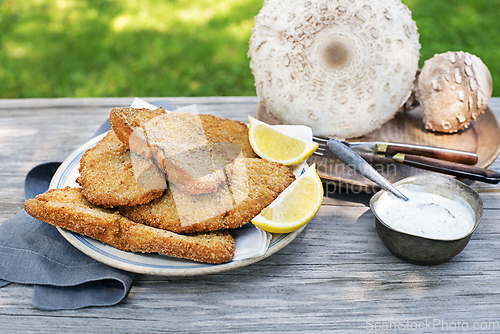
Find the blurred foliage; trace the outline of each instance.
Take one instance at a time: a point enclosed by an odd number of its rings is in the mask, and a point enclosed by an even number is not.
[[[424,62],[435,54],[443,53],[449,51],[463,51],[478,56],[486,65],[489,69],[493,78],[493,96],[500,96],[500,0],[402,0],[412,10],[412,17],[416,22],[420,38],[421,49],[420,54],[420,68]]]
[[[4,0],[0,0],[0,98],[49,97],[148,96],[233,96],[256,95],[247,55],[248,44],[254,17],[263,5],[261,0]],[[500,16],[500,0],[402,0],[411,10],[419,28],[421,48],[421,64],[435,53],[462,50],[479,56],[492,71],[495,95],[500,93],[500,31],[497,21]]]
[[[151,96],[255,95],[252,76],[250,72],[246,55],[254,17],[261,7],[261,1],[236,0],[187,0],[169,1],[141,0],[0,0],[0,98],[35,97]]]

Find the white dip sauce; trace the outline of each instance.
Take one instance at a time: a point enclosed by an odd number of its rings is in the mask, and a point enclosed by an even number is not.
[[[456,196],[453,200],[433,193],[426,192],[424,187],[411,184],[403,184],[397,187],[408,199],[408,201],[404,201],[386,192],[380,196],[375,205],[375,210],[377,214],[384,223],[392,228],[401,232],[433,239],[450,240],[461,238],[468,234],[472,230],[475,221],[475,217],[473,209],[463,198]]]

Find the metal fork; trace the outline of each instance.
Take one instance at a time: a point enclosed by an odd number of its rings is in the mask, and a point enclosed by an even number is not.
[[[315,152],[312,153],[315,155],[327,157],[333,157],[334,155],[331,151],[327,146],[328,139],[313,136],[313,141],[317,142],[319,145]]]
[[[328,148],[327,143],[329,139],[318,137],[313,136],[313,141],[317,142],[319,145],[315,152],[312,154],[324,157],[336,157],[336,155]],[[346,141],[339,141],[343,144],[347,146],[352,148],[352,144],[357,144],[355,145],[359,153],[374,153],[374,145],[369,142],[364,143],[362,142],[351,143]]]
[[[500,182],[500,172],[495,171],[460,163],[452,162],[419,155],[398,153],[393,155],[392,154],[386,155],[382,152],[381,156],[399,163],[418,168],[455,176],[473,180],[481,181],[487,183],[496,184]],[[313,140],[319,144],[318,148],[313,154],[323,157],[335,157],[335,154],[328,148],[327,144],[328,140],[318,137],[313,137]]]

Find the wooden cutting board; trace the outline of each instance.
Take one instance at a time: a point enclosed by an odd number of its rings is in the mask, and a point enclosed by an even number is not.
[[[399,111],[392,120],[384,124],[380,128],[352,141],[386,141],[434,146],[475,152],[478,156],[478,162],[476,166],[485,168],[492,164],[500,152],[500,123],[497,117],[489,107],[466,130],[451,134],[436,133],[425,129],[422,119],[422,116],[419,105],[407,111]],[[379,187],[369,180],[355,172],[339,160],[335,158],[328,158],[312,155],[308,160],[309,164],[316,163],[319,176],[327,183],[354,191],[372,192],[378,191]],[[369,162],[384,176],[391,182],[396,182],[409,176],[427,172],[423,170],[396,163],[386,159],[374,157],[368,157]],[[268,113],[264,106],[259,103],[255,110],[255,117],[269,124],[281,124]]]

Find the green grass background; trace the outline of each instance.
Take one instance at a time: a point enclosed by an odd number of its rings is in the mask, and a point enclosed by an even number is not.
[[[158,97],[181,96],[243,96],[256,95],[246,55],[254,17],[263,5],[261,0],[0,0],[0,98],[65,97],[118,97],[125,96]],[[500,0],[402,0],[412,12],[420,33],[421,52],[420,65],[436,53],[462,50],[479,56],[492,72],[494,86],[493,96],[500,96]]]

